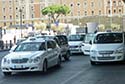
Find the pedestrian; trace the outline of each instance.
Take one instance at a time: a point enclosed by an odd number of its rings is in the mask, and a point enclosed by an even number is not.
[[[14,45],[16,42],[16,36],[14,36]]]

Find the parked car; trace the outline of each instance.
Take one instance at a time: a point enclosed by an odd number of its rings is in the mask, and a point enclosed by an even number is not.
[[[48,68],[56,65],[60,66],[61,64],[61,60],[60,49],[57,43],[53,40],[45,40],[35,39],[35,38],[30,40],[30,39],[25,41],[18,45],[17,46],[14,50],[2,58],[1,65],[1,69],[3,73],[5,76],[10,75],[14,72],[24,72],[37,71],[41,71],[46,72]]]
[[[72,34],[74,35],[70,35],[68,38],[69,49],[71,54],[74,53],[82,53],[81,47],[83,42],[84,42],[85,36],[85,34]]]
[[[61,55],[65,60],[69,60],[70,58],[70,52],[68,43],[68,39],[66,35],[56,35],[54,38],[54,39],[58,44],[61,50]]]
[[[95,35],[94,33],[89,33],[85,35],[85,39],[83,43],[82,44],[81,49],[84,55],[90,55],[91,44],[88,43],[91,41],[92,41]]]
[[[89,43],[93,44],[92,45],[91,49],[90,50],[90,61],[92,65],[95,65],[96,63],[107,62],[111,62],[124,61],[125,59],[125,42],[124,40],[125,34],[124,34],[121,32],[100,32],[96,34],[93,41]]]

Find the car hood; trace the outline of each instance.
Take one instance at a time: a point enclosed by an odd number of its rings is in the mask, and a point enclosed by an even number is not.
[[[91,50],[103,51],[112,50],[114,51],[115,50],[123,47],[123,44],[92,44]]]
[[[68,42],[69,46],[76,45],[80,45],[78,44],[82,43],[82,41],[70,41],[72,42]]]
[[[6,55],[4,58],[11,59],[16,59],[27,58],[31,58],[38,55],[38,56],[44,53],[44,51],[34,51],[30,52],[12,52]]]

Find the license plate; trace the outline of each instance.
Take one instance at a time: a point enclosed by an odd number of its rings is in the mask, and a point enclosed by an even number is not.
[[[110,57],[110,55],[108,54],[104,54],[103,57]]]
[[[13,69],[14,68],[24,68],[24,66],[22,65],[14,65]]]

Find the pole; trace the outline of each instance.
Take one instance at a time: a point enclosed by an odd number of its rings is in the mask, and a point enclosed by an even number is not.
[[[22,37],[22,9],[19,10],[20,14],[20,25],[21,35],[21,39]]]
[[[112,23],[112,0],[110,0],[110,27]]]

